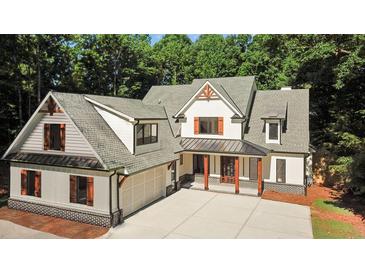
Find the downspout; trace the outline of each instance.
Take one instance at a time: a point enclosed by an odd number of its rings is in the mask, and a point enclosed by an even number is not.
[[[304,195],[307,196],[307,179],[306,172],[307,158],[309,155],[310,154],[305,154],[304,157],[304,167],[303,174],[304,178],[303,176],[304,190]]]
[[[120,176],[121,175],[117,174],[117,181],[116,185],[117,197],[117,207],[119,215],[118,216],[118,224],[120,223],[121,217],[120,201],[119,200],[120,197],[119,192],[119,180]]]
[[[112,177],[116,174],[116,170],[114,170],[114,171],[109,177],[109,212],[111,217],[110,222],[111,228],[113,225],[113,221],[112,204]]]

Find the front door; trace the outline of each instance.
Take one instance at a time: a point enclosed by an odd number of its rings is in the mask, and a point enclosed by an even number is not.
[[[221,183],[234,183],[235,169],[235,157],[221,156]]]

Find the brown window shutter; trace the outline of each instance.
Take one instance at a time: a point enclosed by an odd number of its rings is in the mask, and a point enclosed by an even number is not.
[[[41,173],[40,171],[36,171],[35,174],[35,196],[40,198],[41,196]]]
[[[223,117],[218,117],[218,133],[219,135],[223,135],[224,127],[223,121]]]
[[[60,124],[60,147],[61,151],[65,151],[65,146],[66,134],[65,129],[66,125],[64,124]]]
[[[27,195],[27,171],[25,170],[21,170],[21,195]]]
[[[50,148],[50,124],[44,124],[44,150],[49,150]]]
[[[89,206],[93,206],[94,192],[94,182],[93,177],[87,177],[87,205]]]
[[[194,117],[194,133],[195,135],[199,134],[199,117]]]
[[[76,177],[78,176],[70,175],[70,202],[72,203],[76,203],[77,201],[77,188]]]

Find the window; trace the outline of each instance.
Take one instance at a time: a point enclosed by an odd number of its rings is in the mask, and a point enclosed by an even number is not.
[[[93,206],[94,192],[93,181],[93,177],[78,176],[70,175],[70,202],[72,203],[85,204],[83,205]]]
[[[41,197],[41,172],[37,171],[27,170],[21,170],[21,195],[25,195],[37,197]]]
[[[137,136],[137,146],[140,145],[149,144],[158,142],[158,125],[156,124],[141,124],[136,126]]]
[[[44,124],[44,150],[57,150],[64,151],[65,149],[65,124]]]
[[[180,165],[183,165],[184,163],[184,159],[183,154],[180,154]]]
[[[202,134],[218,134],[218,117],[200,117],[199,120],[199,133]]]
[[[53,150],[59,150],[61,149],[60,134],[60,125],[58,124],[51,124],[50,127],[50,149]]]
[[[272,140],[278,140],[278,124],[276,123],[269,123],[269,139]]]
[[[286,160],[284,159],[277,159],[276,162],[276,182],[279,183],[286,183]]]

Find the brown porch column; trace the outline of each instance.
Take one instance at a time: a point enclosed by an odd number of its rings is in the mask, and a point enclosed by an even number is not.
[[[262,188],[262,159],[260,158],[258,158],[257,171],[258,187],[258,196],[261,196],[262,194],[263,189]]]
[[[208,155],[204,155],[204,189],[207,190],[209,189],[208,184],[208,167],[209,163],[208,162]]]
[[[235,184],[235,193],[238,194],[239,194],[239,158],[237,157],[235,157],[235,171],[234,175],[235,174],[234,178]]]

